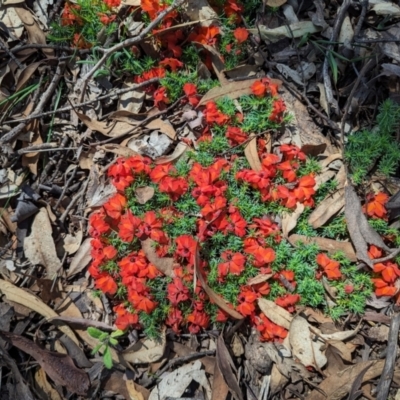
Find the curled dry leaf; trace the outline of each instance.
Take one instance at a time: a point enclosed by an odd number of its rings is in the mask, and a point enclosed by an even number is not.
[[[12,284],[6,281],[0,279],[0,292],[5,295],[8,300],[15,303],[20,304],[36,312],[46,318],[58,317],[58,314],[52,309],[41,301],[38,297],[34,295],[29,293],[23,289],[19,288]],[[73,331],[67,326],[63,326],[58,328],[71,339],[74,343],[78,345],[79,343]]]
[[[219,18],[217,14],[207,1],[208,0],[189,0],[184,3],[182,7],[185,13],[191,21],[199,22],[200,25],[207,27],[211,25],[219,22]]]
[[[232,359],[226,346],[222,335],[218,336],[217,344],[216,357],[219,368],[226,382],[233,397],[237,400],[243,400],[242,392],[237,381],[235,367]]]
[[[40,365],[46,373],[55,383],[66,387],[68,391],[78,394],[85,397],[90,386],[90,382],[88,376],[84,371],[77,368],[74,364],[70,356],[63,354],[53,352],[43,349],[30,340],[18,335],[0,330],[0,335],[14,346],[18,348],[33,357]]]
[[[170,277],[174,277],[173,266],[174,261],[172,257],[164,257],[162,258],[157,256],[155,249],[155,242],[149,238],[141,242],[142,248],[148,260],[161,272],[165,275]]]
[[[181,142],[179,142],[171,155],[158,157],[155,161],[155,164],[163,164],[173,162],[184,154],[188,148],[188,147],[185,143]]]
[[[261,310],[266,316],[269,319],[276,324],[281,326],[285,328],[285,329],[289,329],[293,317],[288,311],[274,303],[275,302],[262,298],[258,298],[258,305]]]
[[[370,361],[360,362],[336,373],[331,375],[321,382],[322,383],[307,396],[307,400],[313,400],[340,399],[344,398],[351,388],[354,381],[365,368],[368,368],[362,379],[363,383],[375,378],[381,375],[384,366],[385,360],[379,360],[375,361]]]
[[[203,387],[206,393],[206,398],[211,399],[211,389],[206,376],[205,371],[201,369],[201,362],[198,360],[191,364],[186,364],[167,375],[151,392],[148,400],[155,400],[173,398],[181,398],[193,380]]]
[[[161,132],[168,136],[170,139],[175,140],[176,138],[176,134],[175,130],[171,124],[159,118],[149,122],[145,127],[152,130],[156,130]]]
[[[258,155],[257,148],[257,140],[254,134],[249,135],[251,138],[247,144],[245,146],[244,152],[247,159],[251,167],[254,171],[261,171],[262,169],[262,165]]]
[[[308,237],[303,235],[291,234],[288,239],[290,243],[294,246],[299,242],[307,244],[314,243],[318,245],[321,250],[326,251],[333,254],[339,251],[343,252],[349,260],[353,262],[357,261],[356,254],[352,245],[350,242],[341,242],[330,239],[319,237]]]
[[[64,243],[63,246],[65,251],[70,255],[76,253],[78,249],[79,249],[82,242],[83,233],[82,229],[82,225],[79,230],[76,234],[76,235],[69,234],[68,233],[64,239]]]
[[[32,224],[31,233],[28,237],[25,238],[24,245],[24,251],[26,256],[33,265],[42,265],[46,268],[47,276],[51,279],[55,276],[61,267],[61,263],[57,256],[54,241],[52,235],[52,229],[47,212],[45,208],[41,208],[38,214],[36,215]]]
[[[208,286],[204,277],[204,272],[201,267],[200,263],[198,246],[197,245],[194,267],[196,275],[200,282],[204,290],[212,301],[219,307],[233,318],[235,319],[242,320],[243,316],[235,310],[232,305],[228,303],[222,298],[218,295]]]
[[[150,339],[146,339],[140,340],[126,350],[121,354],[124,360],[130,363],[135,364],[145,364],[152,363],[157,361],[164,355],[166,344],[166,340],[165,329],[160,336],[160,338],[156,340]]]
[[[302,203],[297,202],[296,207],[296,208],[293,212],[284,214],[282,220],[282,232],[284,237],[287,238],[289,233],[296,227],[297,223],[297,222],[299,218],[303,212],[305,207]]]
[[[327,360],[321,349],[324,345],[324,342],[320,340],[315,334],[310,331],[311,326],[306,319],[298,315],[292,319],[289,330],[289,340],[292,350],[293,356],[300,360],[301,363],[306,367],[311,366],[319,370],[326,364]]]
[[[155,192],[153,187],[149,186],[144,186],[146,187],[139,187],[135,189],[135,192],[136,198],[139,204],[145,204],[153,197]]]
[[[246,284],[247,285],[252,286],[250,285],[255,285],[266,281],[270,279],[273,275],[274,274],[260,274],[250,279],[249,279]]]
[[[322,226],[331,218],[338,213],[343,208],[345,203],[344,194],[344,189],[340,189],[332,195],[328,195],[315,209],[311,214],[307,222],[315,229],[316,229]]]
[[[67,273],[67,277],[70,277],[80,272],[88,265],[91,260],[91,239],[87,238],[82,244],[79,248],[72,260],[70,264],[70,267]]]

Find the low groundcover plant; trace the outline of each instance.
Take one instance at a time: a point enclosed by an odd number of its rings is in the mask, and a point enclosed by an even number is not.
[[[116,314],[115,324],[119,329],[142,328],[147,335],[155,338],[164,324],[178,333],[187,328],[191,334],[225,322],[230,318],[230,313],[219,308],[207,294],[196,276],[195,264],[212,291],[226,302],[229,308],[248,318],[250,324],[258,329],[263,340],[284,340],[288,331],[269,320],[258,307],[257,300],[264,297],[293,313],[297,304],[322,308],[335,319],[347,313],[362,313],[374,282],[378,295],[395,295],[394,283],[400,273],[395,263],[375,264],[376,277],[372,280],[370,274],[361,271],[340,253],[329,257],[313,244],[292,247],[281,235],[279,215],[294,209],[298,202],[312,209],[318,194],[314,188],[317,163],[309,161],[301,150],[294,145],[284,144],[275,149],[275,153],[268,152],[263,132],[278,127],[285,118],[285,105],[277,96],[276,87],[265,78],[254,83],[252,87],[253,95],[238,98],[239,106],[229,99],[208,102],[200,108],[204,116],[203,126],[198,130],[197,151],[188,151],[175,163],[157,163],[142,155],[118,160],[110,168],[108,174],[118,193],[99,210],[91,215],[89,231],[92,238],[92,261],[89,270],[97,289],[110,297]],[[378,194],[367,203],[364,210],[370,218],[385,218],[384,204],[387,199]],[[256,140],[261,169],[257,171],[250,168],[243,149],[252,140]],[[196,85],[186,84],[183,89],[186,106],[198,104]],[[169,269],[162,272],[158,262],[171,261]],[[370,248],[371,257],[376,258],[382,254],[379,249]],[[326,285],[332,288],[327,295]]]

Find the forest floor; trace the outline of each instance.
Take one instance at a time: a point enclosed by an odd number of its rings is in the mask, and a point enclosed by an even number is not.
[[[274,399],[400,399],[400,371],[398,348],[400,289],[399,173],[400,147],[400,6],[382,1],[237,0],[126,0],[32,0],[6,0],[0,7],[0,395],[1,400],[24,399],[199,399],[215,400]]]

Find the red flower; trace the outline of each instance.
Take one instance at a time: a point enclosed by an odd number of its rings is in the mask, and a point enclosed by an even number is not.
[[[166,325],[171,327],[174,332],[179,334],[180,332],[179,326],[181,325],[183,321],[183,317],[181,312],[180,310],[176,308],[172,308],[169,312],[166,321],[165,320]]]
[[[183,90],[185,94],[188,98],[188,100],[191,105],[195,107],[199,103],[199,99],[197,93],[197,88],[194,84],[190,83],[186,83],[183,87]]]
[[[161,109],[163,109],[165,108],[165,104],[168,104],[170,101],[168,97],[167,96],[166,89],[165,87],[161,87],[155,91],[153,96],[154,100],[155,106]]]
[[[114,280],[108,273],[104,272],[99,275],[99,276],[95,281],[95,286],[96,288],[101,290],[102,292],[106,294],[113,295],[117,292],[118,287],[115,281]]]
[[[104,204],[104,208],[109,216],[114,219],[118,220],[121,216],[121,215],[127,204],[127,200],[125,196],[121,194],[118,193],[115,195]]]
[[[236,39],[238,43],[242,43],[246,41],[248,38],[249,34],[247,30],[247,29],[240,27],[235,29],[233,34]]]
[[[150,314],[156,307],[157,303],[152,300],[152,299],[147,296],[149,295],[143,296],[142,296],[132,291],[129,295],[129,300],[137,311],[142,311],[146,313],[146,314]]]
[[[73,4],[71,5],[70,3],[66,2],[63,9],[61,17],[61,25],[64,26],[69,26],[74,25],[75,21],[79,26],[83,24],[82,18],[78,15],[78,11],[79,13],[81,7],[78,5]]]
[[[261,335],[261,339],[265,341],[272,341],[276,340],[281,341],[286,338],[287,334],[287,330],[280,326],[275,324],[271,321],[262,313],[260,315],[260,319],[257,325],[257,329]]]
[[[327,275],[328,279],[337,279],[341,278],[342,275],[339,269],[340,265],[337,261],[331,259],[324,253],[319,253],[316,258],[317,264],[323,268],[325,274]]]
[[[251,288],[245,287],[241,289],[241,291],[238,299],[240,303],[236,308],[238,312],[245,316],[250,316],[254,313],[255,309],[255,302],[259,296],[258,294],[254,292]]]
[[[371,279],[375,286],[375,292],[376,296],[393,296],[398,293],[399,289],[395,287],[388,284],[388,283],[381,279],[373,279],[375,278]]]
[[[385,205],[389,199],[388,195],[382,192],[379,193],[372,197],[372,200],[368,202],[366,206],[363,207],[367,215],[374,218],[378,218],[383,219],[386,217],[387,211],[385,207]]]
[[[230,146],[236,146],[248,140],[248,135],[239,128],[237,127],[228,126],[226,133],[226,138],[228,138]]]
[[[229,117],[218,110],[216,105],[214,101],[210,101],[206,103],[206,108],[204,111],[205,117],[208,124],[216,123],[218,125],[223,125],[229,122]]]
[[[283,171],[282,177],[288,182],[294,182],[297,178],[296,172],[295,171],[298,167],[298,163],[294,163],[289,160],[288,160],[284,162],[283,162],[276,166],[277,170]]]
[[[178,237],[177,237],[175,241],[177,246],[175,252],[176,255],[181,257],[193,264],[197,243],[195,239],[192,236],[188,235],[182,235]]]
[[[181,279],[177,277],[173,278],[173,282],[167,285],[167,290],[168,294],[167,297],[173,306],[177,306],[179,303],[190,299],[190,295],[189,290],[185,285],[184,286]]]
[[[188,37],[190,41],[194,41],[203,44],[213,46],[216,42],[216,36],[220,34],[220,30],[219,27],[215,26],[212,26],[208,27],[200,27]]]
[[[100,13],[98,14],[100,22],[105,25],[108,25],[116,19],[116,15],[109,16],[103,13]]]
[[[283,152],[284,159],[287,160],[295,160],[293,159],[304,161],[306,160],[306,156],[296,145],[282,144],[279,149],[282,154]]]
[[[353,293],[354,289],[354,286],[350,284],[346,284],[348,285],[345,285],[344,290],[346,294],[350,294]]]
[[[119,7],[120,3],[121,5],[121,0],[104,0],[104,3],[110,8],[115,7]]]
[[[297,188],[294,189],[294,195],[300,202],[304,202],[308,200],[313,200],[311,199],[315,192],[314,187],[316,183],[314,177],[310,175],[308,175],[300,178],[298,183]]]
[[[188,189],[188,185],[187,180],[182,177],[172,178],[167,176],[162,179],[159,185],[159,189],[161,192],[168,193],[173,201],[177,201],[182,195],[186,193]]]
[[[175,58],[166,58],[159,63],[159,64],[163,66],[164,67],[169,66],[174,73],[178,68],[179,68],[183,67],[183,63],[177,59]]]
[[[131,169],[132,169],[135,174],[139,174],[144,173],[147,175],[149,175],[151,171],[151,162],[150,158],[137,155],[138,156],[133,156],[127,159],[126,161],[126,165]]]
[[[374,272],[381,272],[382,277],[385,282],[388,283],[394,283],[400,275],[400,271],[397,265],[391,262],[387,262],[385,263],[376,263],[373,268]]]
[[[137,327],[138,325],[139,319],[137,314],[130,313],[130,312],[126,310],[124,306],[121,304],[119,305],[114,307],[113,310],[117,315],[115,322],[116,327],[121,330],[125,330],[130,327]]]
[[[118,236],[125,242],[131,242],[136,234],[137,229],[141,222],[141,220],[137,217],[132,214],[130,210],[128,210],[121,218],[118,227]]]
[[[269,115],[269,120],[274,122],[281,123],[283,114],[286,109],[286,107],[284,101],[281,99],[277,99],[279,100],[275,100],[273,104],[273,108],[270,117]]]
[[[146,240],[144,239],[150,238],[155,241],[162,244],[168,243],[168,240],[165,234],[162,230],[162,226],[163,224],[161,219],[157,218],[155,211],[147,211],[143,219],[138,228],[136,236],[141,240]]]
[[[218,265],[218,277],[223,279],[229,273],[235,275],[239,275],[243,272],[246,261],[246,258],[240,253],[234,253],[229,250],[225,251],[221,254],[221,257],[224,262]]]
[[[300,296],[297,294],[287,294],[285,295],[280,297],[275,300],[275,302],[277,305],[286,309],[290,312],[294,312],[295,310],[295,304],[300,301]]]
[[[262,78],[261,80],[254,82],[251,88],[253,94],[258,97],[262,97],[266,95],[269,91],[273,97],[277,95],[277,86],[276,84],[272,84],[268,78]]]
[[[368,251],[368,254],[371,259],[374,259],[382,257],[382,250],[373,245],[371,245]]]
[[[240,14],[241,16],[244,10],[244,7],[235,0],[228,0],[223,3],[224,5],[224,9],[225,15],[229,18],[233,20],[233,22],[238,23],[241,21]]]
[[[116,163],[109,168],[108,172],[108,176],[112,178],[112,182],[116,189],[120,191],[124,191],[134,180],[131,170],[124,159],[119,158]]]
[[[105,216],[104,212],[96,212],[98,213],[93,213],[89,218],[89,235],[95,238],[97,238],[104,234],[108,233],[110,229],[110,226],[104,221],[105,217]]]
[[[261,246],[257,239],[251,238],[246,238],[244,241],[244,249],[245,253],[252,255],[254,258],[253,264],[257,267],[261,267],[269,263],[273,262],[275,259],[275,251],[271,248],[265,248]]]
[[[162,164],[158,165],[154,168],[153,169],[150,174],[150,179],[155,183],[159,183],[164,177],[168,176],[171,172],[175,172],[175,168],[170,164],[168,163],[166,164]]]

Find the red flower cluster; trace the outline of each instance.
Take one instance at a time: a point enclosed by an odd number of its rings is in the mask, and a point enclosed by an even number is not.
[[[382,219],[386,219],[387,215],[387,211],[385,205],[390,197],[386,194],[382,192],[375,195],[369,195],[367,198],[368,202],[363,208],[363,210],[369,217]]]
[[[340,271],[340,263],[336,261],[329,258],[326,254],[322,253],[318,254],[317,257],[316,262],[322,269],[324,271],[320,274],[316,276],[320,276],[324,273],[328,278],[329,279],[340,279],[342,275]]]
[[[374,264],[373,270],[376,274],[377,277],[372,279],[375,286],[375,294],[378,296],[393,296],[398,294],[400,286],[399,284],[400,270],[397,264],[390,261],[387,261],[383,263],[378,263]],[[375,259],[383,257],[382,250],[371,244],[368,254],[371,259]]]

